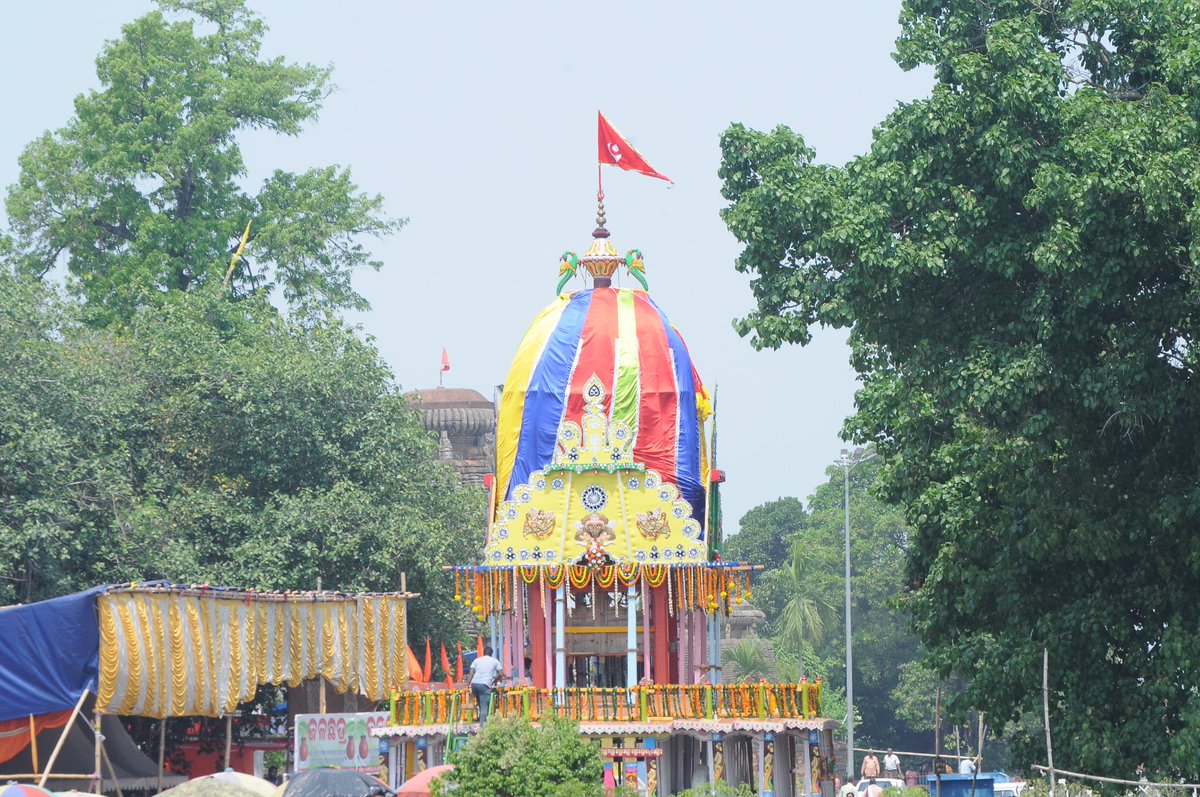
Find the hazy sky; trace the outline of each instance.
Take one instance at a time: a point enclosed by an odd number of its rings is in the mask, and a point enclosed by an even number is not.
[[[727,530],[748,508],[786,494],[807,498],[841,449],[840,424],[853,410],[854,379],[843,332],[824,331],[808,347],[756,353],[730,324],[752,307],[748,278],[732,268],[740,247],[720,220],[719,134],[735,120],[762,130],[783,123],[802,133],[823,162],[841,163],[869,148],[871,129],[898,103],[928,94],[929,73],[903,73],[891,59],[899,0],[632,3],[318,2],[307,0],[249,0],[270,25],[266,54],[333,66],[338,87],[318,120],[295,140],[252,134],[243,140],[252,186],[275,168],[298,170],[333,163],[348,165],[361,188],[385,195],[390,213],[410,220],[400,234],[372,245],[384,268],[354,281],[374,309],[356,317],[406,389],[436,386],[442,346],[451,355],[447,386],[472,387],[490,397],[530,320],[553,298],[560,252],[586,249],[595,216],[597,107],[675,185],[606,167],[607,223],[618,251],[643,250],[651,294],[682,332],[706,385],[719,387],[720,466],[729,473],[724,492]],[[43,0],[0,4],[0,71],[6,75],[0,142],[0,185],[16,181],[18,155],[30,138],[69,119],[75,94],[96,85],[94,59],[105,41],[119,36],[120,26],[153,7],[147,0]]]

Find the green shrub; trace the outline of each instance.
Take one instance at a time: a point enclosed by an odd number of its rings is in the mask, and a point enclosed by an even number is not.
[[[435,797],[453,793],[473,797],[601,797],[603,765],[596,746],[580,735],[578,725],[566,720],[546,719],[537,728],[524,719],[494,719],[485,724],[481,732],[470,739],[465,747],[450,758],[455,769],[434,781]]]

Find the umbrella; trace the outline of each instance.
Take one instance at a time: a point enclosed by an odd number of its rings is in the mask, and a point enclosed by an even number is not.
[[[90,793],[77,790],[69,790],[65,791],[58,791],[54,793],[57,797],[94,797],[94,795]]]
[[[402,785],[396,792],[397,797],[431,797],[431,782],[435,778],[454,769],[453,765],[441,765],[428,768],[416,774]]]
[[[343,769],[320,768],[300,773],[275,790],[273,797],[394,797],[394,793],[379,779],[354,770]]]
[[[230,783],[253,792],[261,797],[271,797],[276,788],[275,784],[263,779],[244,773],[228,770],[203,777]]]
[[[36,785],[28,784],[10,783],[0,787],[0,797],[53,797],[53,793]]]
[[[231,782],[209,778],[198,778],[162,792],[158,797],[261,797],[258,793],[247,789]]]

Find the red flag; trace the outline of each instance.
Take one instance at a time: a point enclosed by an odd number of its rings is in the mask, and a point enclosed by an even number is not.
[[[441,360],[441,372],[446,372],[450,370],[450,364],[447,351],[445,347],[443,347],[442,355]]]
[[[432,672],[431,645],[430,640],[427,636],[426,641],[426,647],[424,665],[422,675],[422,683],[429,683]]]
[[[420,665],[416,656],[410,646],[406,646],[408,678],[417,683],[421,683],[421,678],[422,674]]]
[[[464,666],[461,641],[455,645],[457,645],[457,659],[455,669],[455,680],[460,683],[464,680]]]
[[[477,656],[484,656],[484,645],[482,636],[477,636]]]
[[[440,662],[444,673],[447,689],[453,689],[452,672],[444,643],[440,643]]]
[[[617,166],[622,169],[633,171],[670,182],[670,179],[650,166],[634,148],[608,121],[602,113],[598,112],[598,158],[600,164]]]

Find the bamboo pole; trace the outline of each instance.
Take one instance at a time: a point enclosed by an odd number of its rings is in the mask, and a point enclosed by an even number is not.
[[[939,756],[935,753],[897,750],[893,749],[893,753],[899,756],[919,757],[932,759]],[[855,752],[870,752],[878,754],[884,752],[883,749],[855,747]]]
[[[231,768],[231,755],[232,733],[232,724],[233,714],[226,714],[225,741],[225,767],[227,770]]]
[[[1200,783],[1153,782],[1138,780],[1121,779],[1087,774],[1058,769],[1055,773],[1070,777],[1107,783],[1140,787],[1158,787],[1176,789],[1200,789]],[[1049,767],[1034,764],[1031,768],[1043,772],[1050,772]]]
[[[37,743],[37,735],[35,719],[33,714],[29,714],[29,718],[31,758],[35,776],[39,767],[38,761],[39,759]]]
[[[101,719],[103,715],[97,710],[94,714],[94,766],[95,780],[94,793],[98,795],[102,794],[102,772],[101,765],[103,748],[102,743],[103,737]]]
[[[39,788],[44,785],[52,770],[58,756],[64,744],[68,734],[90,691],[84,689],[68,720],[63,726],[63,730],[53,750],[43,773],[39,778],[38,783]],[[38,777],[35,772],[34,777]]]
[[[158,793],[163,792],[165,765],[165,747],[166,725],[166,718],[164,717],[160,722],[158,761]]]
[[[1052,749],[1049,706],[1048,669],[1048,648],[1044,645],[1043,652],[1043,701],[1045,734],[1047,750],[1047,758],[1049,766],[1048,773],[1050,780],[1050,785],[1049,789],[1050,797],[1054,797],[1055,791],[1055,779]]]
[[[110,774],[114,782],[114,786],[118,797],[124,797],[119,782],[119,778],[115,769],[107,753],[106,749],[101,741],[101,751],[104,764],[107,765]]]
[[[940,759],[941,751],[941,684],[939,683],[936,688],[935,707],[935,767],[936,789],[934,797],[941,797],[941,784],[942,768]]]

